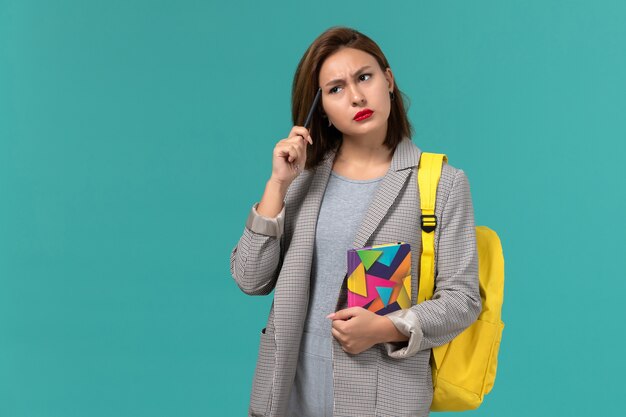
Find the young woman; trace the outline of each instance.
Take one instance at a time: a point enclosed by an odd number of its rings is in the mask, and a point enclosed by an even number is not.
[[[275,292],[266,327],[261,331],[258,360],[253,380],[249,416],[428,416],[432,399],[431,348],[448,342],[474,322],[481,310],[473,211],[468,179],[463,171],[444,163],[436,200],[436,288],[432,299],[416,305],[421,244],[420,207],[416,176],[421,151],[414,144],[402,97],[388,62],[377,44],[363,34],[350,28],[334,27],[321,34],[307,49],[295,72],[292,95],[293,127],[287,138],[278,141],[273,150],[272,172],[260,202],[252,206],[241,238],[231,254],[231,273],[240,289],[249,295],[263,295]],[[410,243],[412,259],[412,307],[381,316],[361,307],[346,308],[347,249],[399,241]],[[319,87],[322,97],[314,111],[310,130],[302,126]]]

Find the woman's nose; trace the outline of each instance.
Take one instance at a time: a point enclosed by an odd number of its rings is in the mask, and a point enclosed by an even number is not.
[[[351,89],[351,94],[353,105],[364,104],[365,102],[365,98],[364,96],[356,86],[352,86]]]

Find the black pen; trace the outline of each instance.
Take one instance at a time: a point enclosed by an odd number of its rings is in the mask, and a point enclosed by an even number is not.
[[[308,129],[311,122],[312,116],[315,109],[319,101],[321,94],[322,88],[321,90],[321,86],[317,91],[316,95],[309,111],[305,121],[304,126],[307,130]],[[294,164],[296,171],[300,172],[300,167],[296,164]],[[307,143],[306,138],[300,135]]]
[[[316,107],[318,103],[321,96],[321,91],[322,91],[321,87],[318,89],[312,105],[308,113],[306,120],[304,124],[304,127],[308,129],[311,122],[312,117],[314,110]]]

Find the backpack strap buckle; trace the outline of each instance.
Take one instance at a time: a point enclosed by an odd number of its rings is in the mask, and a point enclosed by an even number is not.
[[[421,215],[421,228],[424,232],[428,233],[432,232],[436,229],[437,223],[437,219],[436,215]]]

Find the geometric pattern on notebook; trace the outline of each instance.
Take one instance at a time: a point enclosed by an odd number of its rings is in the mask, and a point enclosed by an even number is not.
[[[384,315],[397,310],[411,307],[411,258],[410,245],[405,243],[395,244],[378,245],[360,249],[352,249],[348,251],[348,277],[347,281],[348,293],[348,307],[360,306],[378,314]]]
[[[383,251],[366,250],[362,250],[357,252],[361,261],[362,262],[365,269],[368,270],[372,265],[383,253]]]
[[[393,288],[378,286],[377,285],[376,289],[379,296],[385,307],[387,307],[391,295],[392,289]]]

